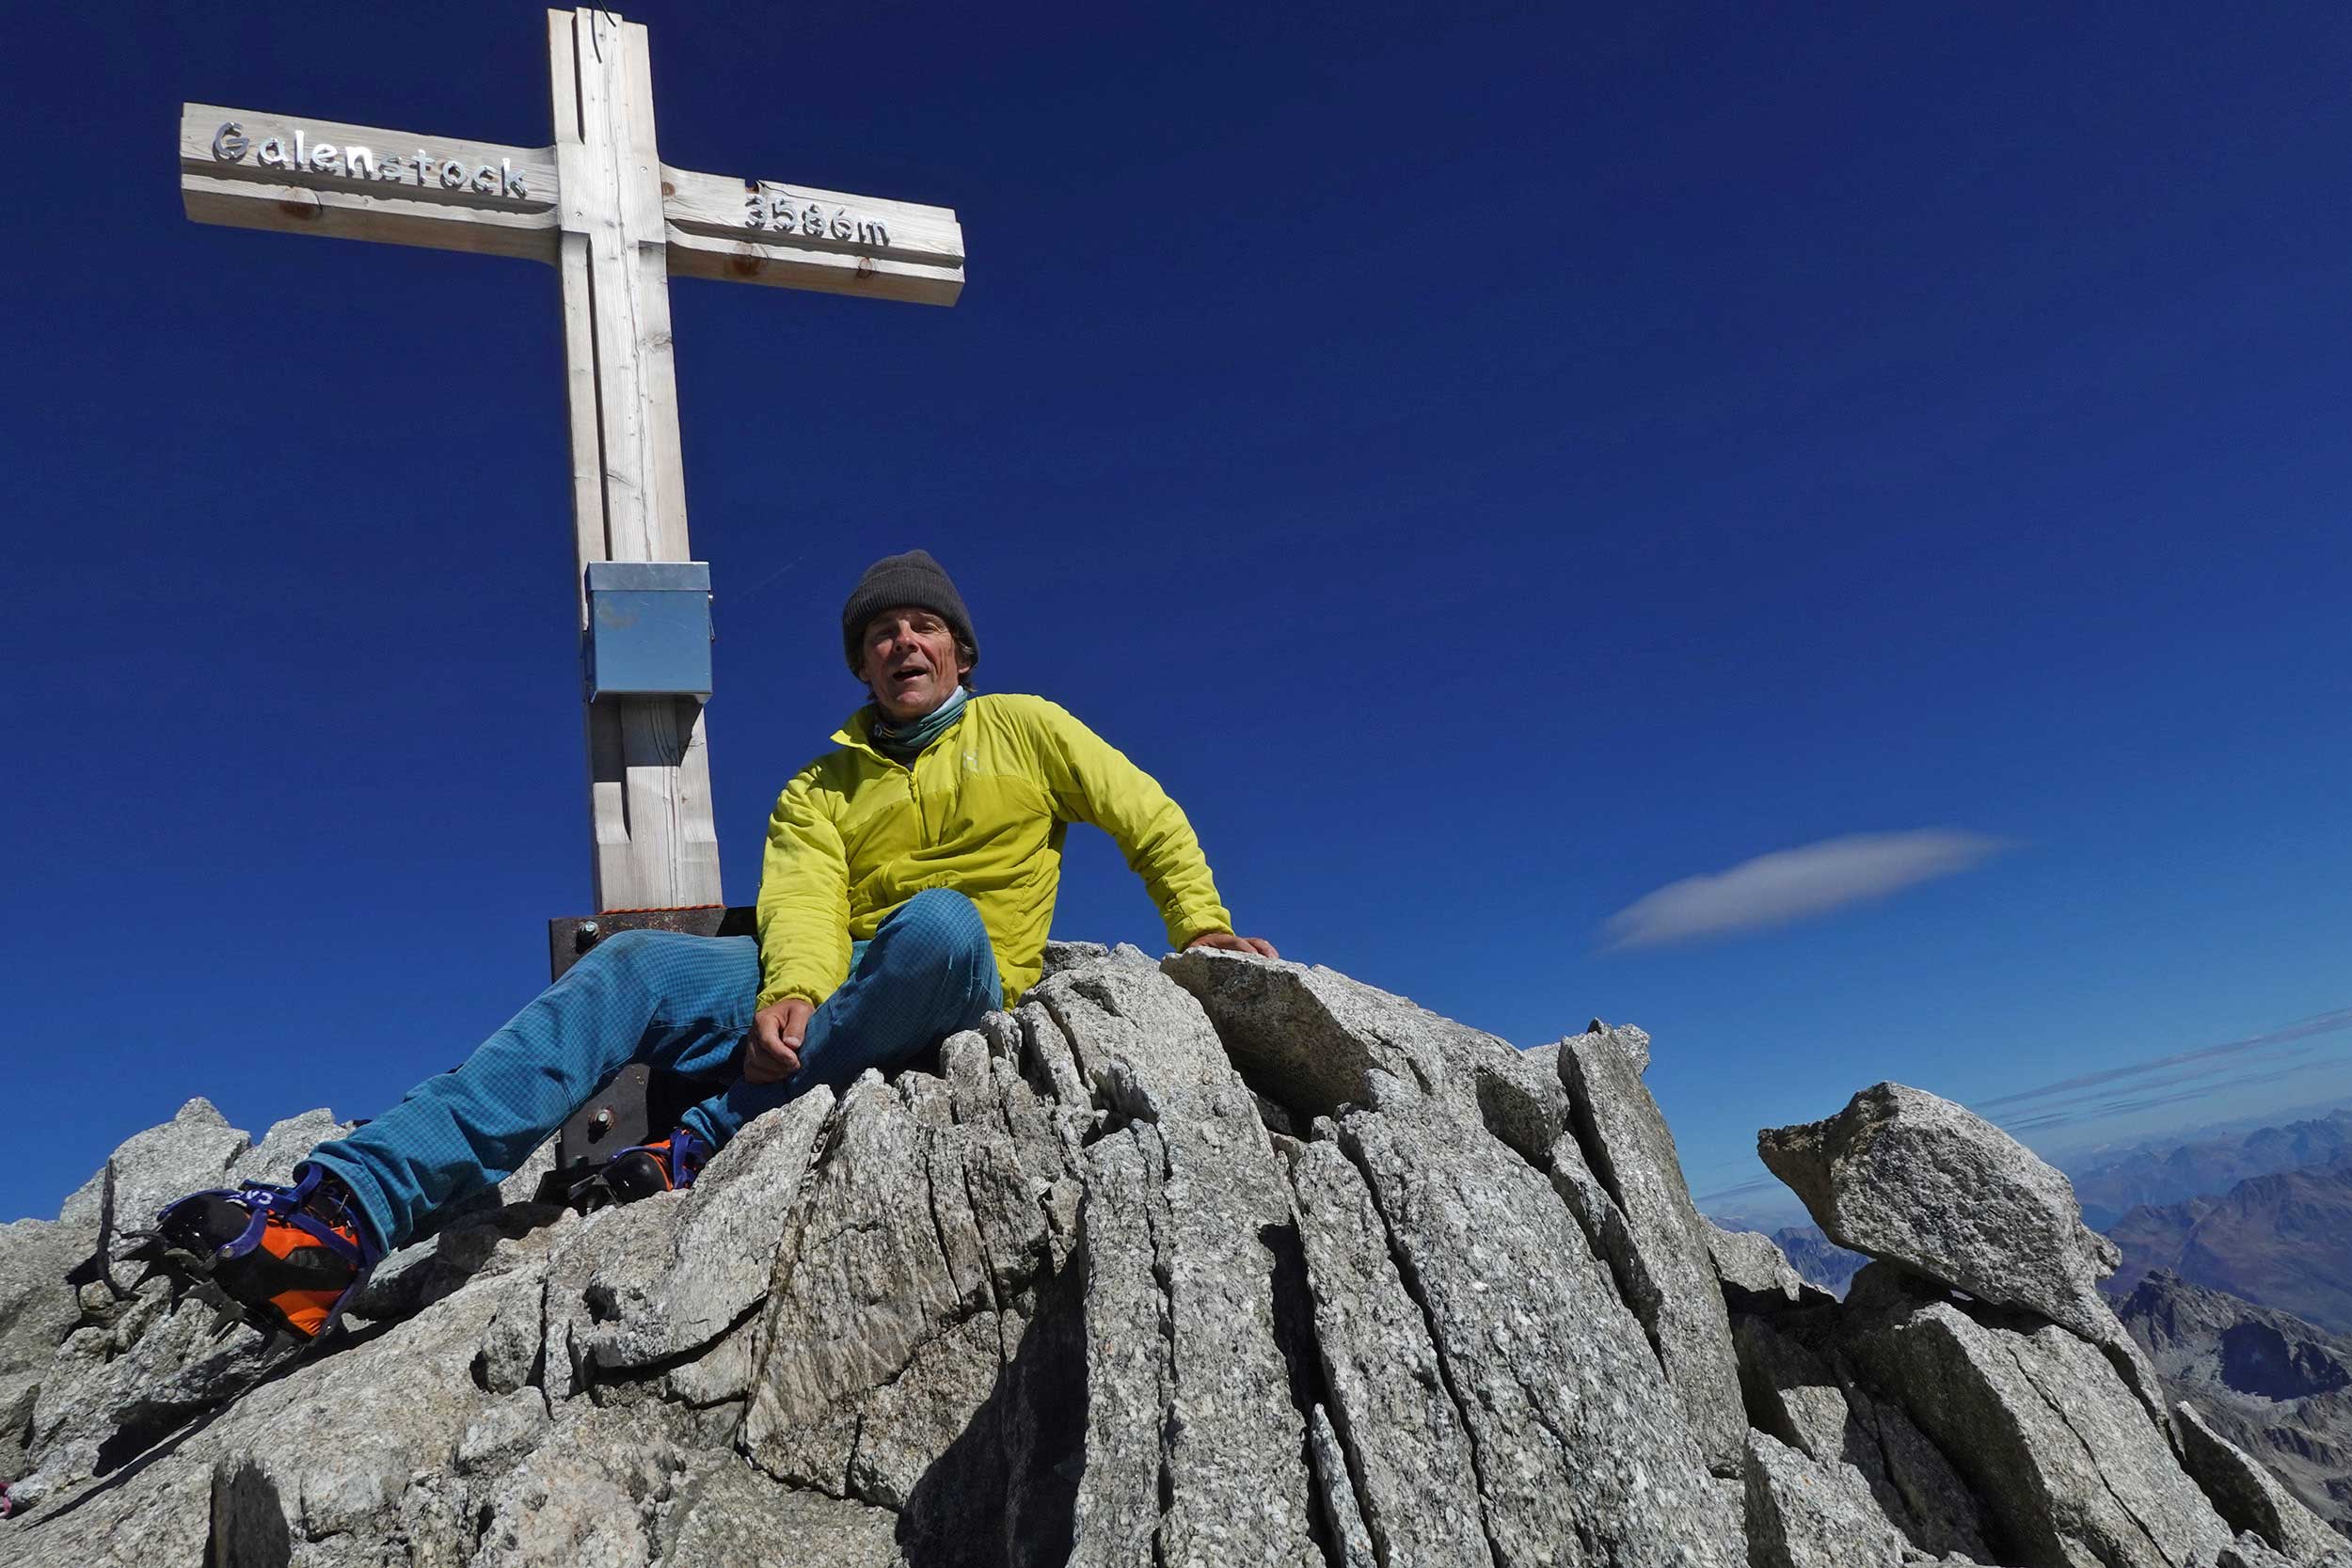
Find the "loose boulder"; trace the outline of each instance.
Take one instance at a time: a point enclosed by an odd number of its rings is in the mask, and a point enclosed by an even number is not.
[[[1820,1122],[1767,1130],[1758,1134],[1758,1156],[1799,1197],[1833,1242],[1941,1282],[1989,1305],[2022,1307],[2069,1330],[2112,1356],[2144,1407],[2161,1427],[2166,1416],[2153,1370],[2096,1287],[2121,1261],[2116,1244],[2088,1228],[2067,1179],[1999,1129],[1951,1101],[1899,1084],[1883,1083],[1857,1094],[1838,1116]]]
[[[1997,1128],[1949,1101],[1892,1082],[1859,1092],[1837,1117],[1759,1132],[1758,1156],[1798,1196],[1836,1243],[1915,1270],[1992,1305],[2025,1307],[2096,1343],[2105,1339],[2114,1317],[2098,1295],[2097,1283],[2121,1262],[2116,1246],[2086,1227],[2066,1178]]]

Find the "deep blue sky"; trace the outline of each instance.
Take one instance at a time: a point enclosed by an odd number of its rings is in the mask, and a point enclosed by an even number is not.
[[[923,544],[956,573],[981,632],[983,688],[1051,694],[1129,752],[1187,805],[1245,930],[1530,1045],[1607,1016],[1654,1032],[1652,1081],[1703,1196],[1747,1182],[1756,1127],[1822,1116],[1887,1076],[1994,1109],[2047,1150],[2239,1113],[2352,1101],[2352,1014],[2280,1042],[2273,1032],[2349,1006],[2352,591],[2352,14],[2336,8],[1751,8],[643,6],[667,161],[957,207],[972,260],[952,311],[689,281],[673,289],[692,539],[714,567],[720,642],[710,736],[728,895],[749,902],[771,797],[859,697],[837,660],[837,606],[866,561]],[[196,226],[181,215],[173,142],[183,99],[530,146],[551,140],[539,7],[40,8],[12,22],[4,121],[15,157],[6,418],[8,769],[0,839],[14,906],[0,934],[13,1157],[0,1167],[0,1214],[49,1213],[119,1139],[201,1092],[251,1130],[318,1102],[364,1116],[463,1053],[544,981],[545,920],[588,903],[556,282],[539,264]],[[1610,918],[1672,883],[1853,834],[1864,870],[1959,843],[1908,887],[1777,927],[1613,947]],[[1076,834],[1057,931],[1156,943],[1155,917],[1106,842]],[[1716,921],[1752,917],[1756,874],[1695,896]]]

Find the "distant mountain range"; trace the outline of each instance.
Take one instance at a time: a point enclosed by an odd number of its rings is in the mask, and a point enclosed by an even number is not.
[[[2325,1162],[2238,1181],[2224,1193],[2197,1195],[2176,1202],[2134,1207],[2106,1229],[2124,1251],[2123,1266],[2105,1283],[2111,1293],[2130,1292],[2152,1270],[2169,1271],[2187,1282],[2295,1314],[2337,1333],[2352,1333],[2352,1151]]]
[[[2215,1137],[2174,1145],[2146,1144],[2121,1157],[2069,1172],[2087,1221],[2095,1229],[2107,1230],[2137,1206],[2169,1206],[2203,1196],[2221,1195],[2248,1180],[2327,1164],[2352,1151],[2352,1110],[2336,1109],[2320,1117],[2260,1129],[2241,1136]]]
[[[1855,1272],[1870,1260],[1867,1256],[1832,1243],[1820,1227],[1809,1226],[1782,1227],[1772,1234],[1772,1239],[1802,1278],[1843,1299]]]

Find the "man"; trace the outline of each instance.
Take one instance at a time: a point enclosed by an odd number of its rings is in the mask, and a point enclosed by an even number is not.
[[[868,1068],[892,1069],[1018,997],[1038,976],[1056,897],[1065,826],[1089,822],[1110,832],[1159,907],[1173,946],[1215,946],[1275,957],[1271,943],[1234,935],[1187,819],[1153,781],[1062,709],[1034,696],[973,696],[968,683],[979,653],[963,601],[940,565],[921,549],[875,562],[841,613],[845,657],[872,698],[784,789],[770,824],[754,940],[628,930],[605,939],[453,1071],[426,1080],[384,1116],[314,1149],[290,1186],[198,1193],[163,1210],[158,1230],[172,1263],[214,1279],[254,1318],[310,1338],[326,1329],[375,1259],[413,1237],[433,1212],[508,1176],[616,1070],[635,1060],[710,1082],[713,1089],[666,1139],[612,1155],[605,1180],[622,1199],[690,1185],[709,1155],[749,1119],[820,1084],[839,1090]]]

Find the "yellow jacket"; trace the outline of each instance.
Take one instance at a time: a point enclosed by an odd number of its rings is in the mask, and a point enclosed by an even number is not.
[[[1188,819],[1157,783],[1058,705],[1033,696],[990,694],[970,698],[960,717],[908,767],[886,758],[869,744],[869,708],[853,716],[832,738],[840,746],[808,765],[783,791],[771,820],[756,910],[763,978],[758,1006],[794,995],[819,1004],[848,976],[852,941],[871,938],[886,916],[918,892],[944,886],[974,901],[990,936],[1008,1007],[1038,978],[1058,886],[1062,846],[1069,822],[1096,824],[1115,840],[1162,913],[1172,947],[1203,931],[1231,927]]]

